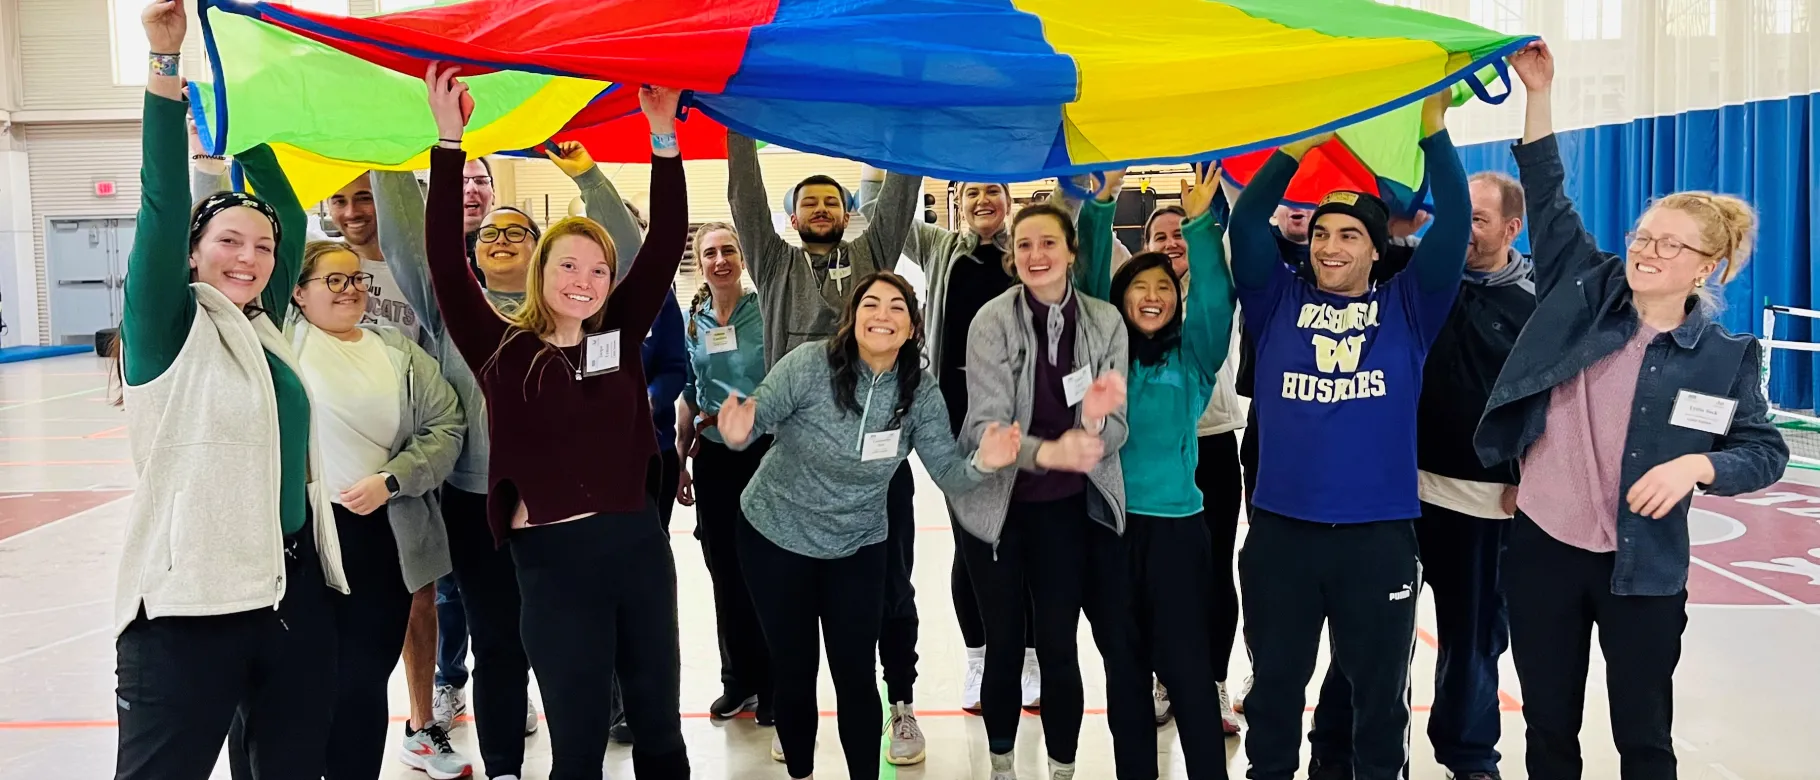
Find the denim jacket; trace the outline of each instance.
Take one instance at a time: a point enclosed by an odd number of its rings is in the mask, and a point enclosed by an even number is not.
[[[1729,333],[1693,301],[1683,325],[1652,340],[1646,350],[1627,431],[1618,506],[1612,593],[1620,595],[1662,596],[1678,594],[1685,588],[1690,560],[1687,514],[1692,498],[1685,498],[1659,521],[1630,512],[1623,495],[1651,468],[1687,454],[1708,454],[1716,477],[1704,490],[1714,495],[1735,495],[1763,489],[1779,479],[1788,460],[1787,444],[1768,420],[1768,404],[1760,385],[1761,347],[1753,335]],[[1495,385],[1475,437],[1475,449],[1485,465],[1520,458],[1544,431],[1552,389],[1623,346],[1635,335],[1639,322],[1625,274],[1625,258],[1601,252],[1563,190],[1564,171],[1554,136],[1513,148],[1527,196],[1530,236],[1534,252],[1537,310],[1520,335]],[[1678,392],[1683,389],[1738,401],[1728,433],[1717,435],[1669,423]]]

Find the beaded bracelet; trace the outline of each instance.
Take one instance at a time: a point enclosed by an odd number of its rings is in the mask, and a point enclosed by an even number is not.
[[[179,75],[179,68],[180,54],[170,54],[151,52],[149,60],[151,73],[158,76],[175,77]]]
[[[676,134],[672,132],[670,133],[651,133],[651,142],[653,151],[658,152],[669,152],[678,150],[678,143]]]

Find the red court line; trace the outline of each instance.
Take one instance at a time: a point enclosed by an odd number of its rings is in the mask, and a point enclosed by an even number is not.
[[[126,430],[126,426],[122,425],[116,427],[90,434],[84,438],[94,439],[111,438],[123,438],[123,436],[117,435],[122,433]]]
[[[1521,702],[1512,695],[1500,688],[1498,694],[1500,702],[1500,711],[1507,712],[1520,712],[1522,708]],[[1432,649],[1438,649],[1438,640],[1432,634],[1422,627],[1418,626],[1416,630],[1418,638]],[[1422,707],[1416,707],[1416,711],[1423,711]]]

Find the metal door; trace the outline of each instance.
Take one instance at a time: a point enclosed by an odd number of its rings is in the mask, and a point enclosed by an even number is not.
[[[46,234],[46,259],[49,287],[49,312],[52,344],[92,344],[97,331],[119,325],[123,305],[123,283],[127,258],[133,242],[134,220],[129,218],[50,220]]]

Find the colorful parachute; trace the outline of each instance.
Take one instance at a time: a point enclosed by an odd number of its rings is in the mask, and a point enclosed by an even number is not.
[[[220,151],[230,152],[263,142],[278,144],[288,166],[342,167],[337,176],[370,167],[411,167],[434,140],[420,79],[431,60],[461,63],[479,106],[467,145],[472,154],[529,149],[550,138],[585,140],[598,160],[643,160],[646,146],[631,84],[660,83],[692,91],[681,133],[685,157],[710,158],[724,155],[724,125],[766,142],[936,177],[1029,180],[1137,163],[1158,164],[1243,155],[1313,132],[1402,115],[1425,95],[1468,79],[1531,39],[1492,32],[1459,20],[1364,0],[1126,0],[1113,8],[1097,0],[473,0],[366,18],[333,16],[270,3],[205,0],[205,32],[220,64],[199,107]],[[1414,133],[1390,129],[1349,135],[1332,168],[1334,181],[1352,181],[1364,171],[1417,192],[1421,181]]]

